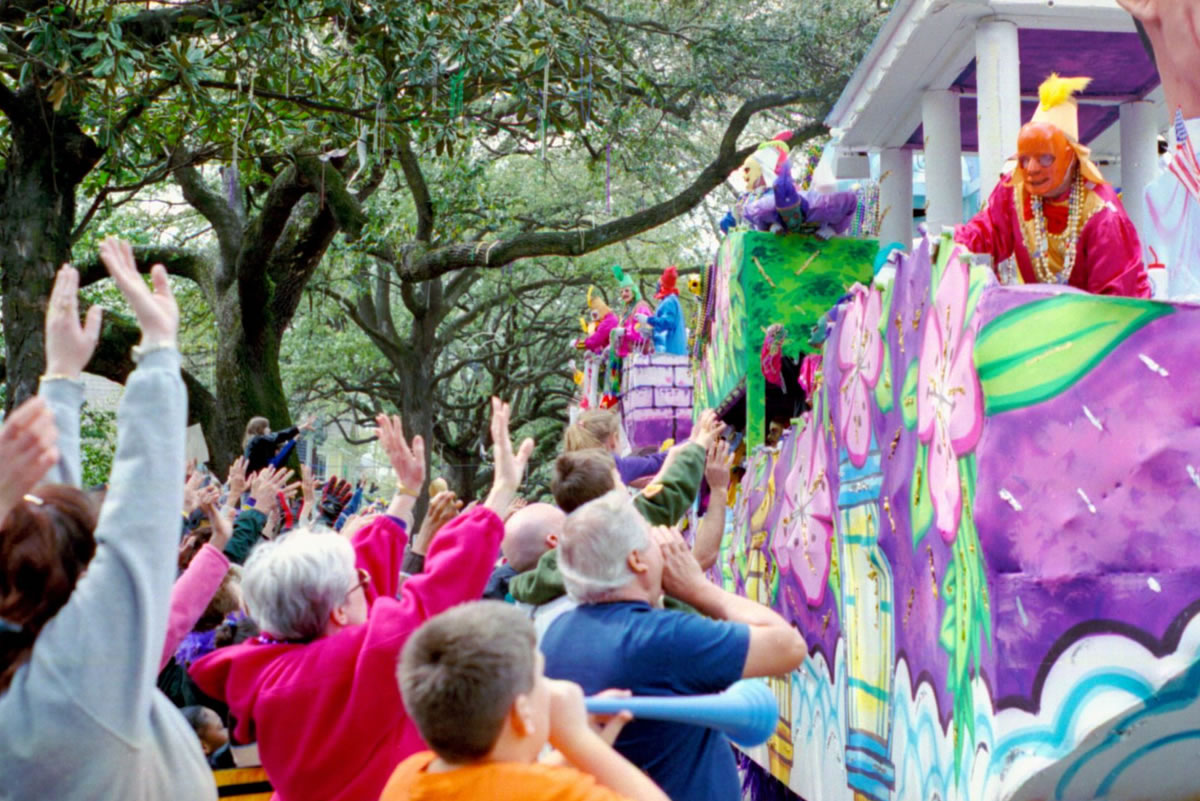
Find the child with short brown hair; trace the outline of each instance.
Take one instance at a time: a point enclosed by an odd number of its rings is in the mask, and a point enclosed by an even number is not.
[[[380,801],[413,801],[487,798],[496,801],[667,801],[667,796],[637,768],[622,757],[589,726],[581,689],[574,683],[547,679],[543,674],[543,658],[537,650],[533,626],[526,617],[510,605],[490,600],[460,605],[426,622],[408,639],[401,656],[399,677],[405,708],[432,750],[411,756],[398,767],[385,788]],[[570,763],[564,767],[537,763],[547,741]]]

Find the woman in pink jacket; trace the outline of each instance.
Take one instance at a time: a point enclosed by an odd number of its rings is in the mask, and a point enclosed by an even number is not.
[[[242,742],[257,740],[262,763],[281,801],[354,801],[377,798],[397,763],[425,747],[405,712],[395,677],[398,654],[406,639],[422,622],[461,602],[479,598],[492,569],[503,533],[501,517],[518,490],[533,443],[527,439],[514,456],[508,431],[509,407],[493,398],[494,484],[485,504],[452,520],[433,538],[422,573],[409,577],[402,574],[408,517],[425,477],[424,445],[419,436],[408,447],[398,418],[380,417],[380,437],[398,477],[398,492],[387,513],[358,531],[351,542],[333,534],[299,530],[278,541],[258,545],[246,564],[243,588],[249,612],[265,634],[242,645],[220,649],[194,664],[189,674],[204,692],[226,702],[235,721],[234,735]]]

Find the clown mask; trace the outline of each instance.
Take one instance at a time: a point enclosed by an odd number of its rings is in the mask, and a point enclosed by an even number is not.
[[[1018,165],[1023,175],[1025,186],[1033,196],[1058,197],[1070,188],[1077,157],[1065,134],[1054,126],[1044,123],[1029,123],[1021,128],[1018,139]]]
[[[742,175],[746,190],[751,191],[757,188],[763,181],[763,172],[761,166],[752,154],[744,162],[742,168]]]

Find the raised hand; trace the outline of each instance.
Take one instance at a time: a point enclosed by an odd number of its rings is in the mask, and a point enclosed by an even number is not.
[[[301,477],[300,486],[303,503],[307,505],[315,506],[316,489],[318,482],[314,476],[311,467],[307,464],[301,464]]]
[[[326,483],[323,489],[322,500],[320,506],[321,518],[331,527],[335,525],[341,513],[350,500],[353,494],[353,486],[348,482],[333,475]]]
[[[54,423],[53,413],[42,399],[36,396],[30,398],[10,413],[0,429],[0,522],[23,500],[25,494],[38,484],[59,458],[57,446],[58,433]]]
[[[183,508],[183,514],[188,517],[199,505],[199,494],[201,490],[201,486],[204,476],[198,471],[193,470],[189,474],[185,483],[184,489]]]
[[[729,457],[729,448],[727,440],[719,439],[708,449],[705,467],[705,479],[714,493],[719,492],[723,494],[727,491],[731,480],[731,461]]]
[[[80,324],[78,309],[79,274],[71,265],[64,265],[57,274],[48,305],[45,324],[46,374],[78,379],[85,366],[90,360],[98,341],[103,309],[95,304],[88,310],[84,323]]]
[[[228,472],[229,495],[239,500],[239,501],[247,486],[246,470],[248,466],[248,460],[243,456],[239,456],[231,465]]]
[[[154,290],[148,289],[138,272],[132,248],[128,242],[110,236],[99,245],[100,257],[114,281],[133,309],[142,333],[142,346],[175,346],[179,322],[179,311],[168,281],[166,269],[160,264],[154,265],[150,271]]]
[[[499,515],[503,515],[512,501],[522,482],[526,466],[533,450],[534,442],[531,438],[524,439],[515,455],[512,446],[510,428],[511,407],[497,398],[492,398],[492,410],[491,433],[493,441],[494,463],[493,487],[484,505]]]
[[[286,468],[275,469],[268,467],[255,473],[251,480],[250,492],[251,498],[254,502],[254,508],[264,514],[268,514],[278,506],[278,494],[293,476],[293,472]]]
[[[693,443],[698,444],[707,451],[724,430],[725,426],[717,417],[714,411],[710,409],[702,412],[699,419],[693,428],[689,440]]]
[[[212,534],[209,543],[219,551],[223,551],[232,535],[232,525],[227,515],[222,514],[220,503],[220,489],[214,485],[201,489],[199,497],[199,507],[205,514],[211,526]]]
[[[415,436],[410,447],[405,437],[400,416],[381,414],[377,416],[379,440],[388,456],[396,475],[398,483],[411,494],[415,494],[425,482],[425,443],[420,435]]]
[[[418,533],[411,546],[411,550],[417,554],[426,554],[430,544],[437,533],[444,525],[458,515],[463,505],[454,492],[446,491],[438,494],[433,498]]]

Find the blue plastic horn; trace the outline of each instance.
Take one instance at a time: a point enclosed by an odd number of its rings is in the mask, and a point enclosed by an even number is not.
[[[775,731],[779,716],[777,701],[773,693],[764,682],[756,680],[740,680],[722,693],[690,696],[649,696],[626,698],[590,697],[585,700],[588,713],[609,715],[628,710],[637,718],[696,725],[721,731],[728,735],[733,742],[743,747],[753,747],[765,743]]]

